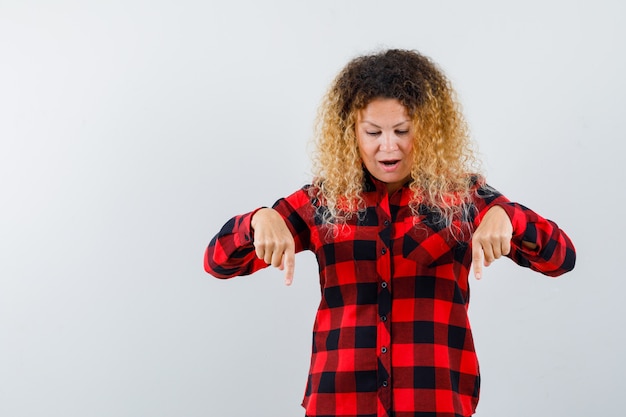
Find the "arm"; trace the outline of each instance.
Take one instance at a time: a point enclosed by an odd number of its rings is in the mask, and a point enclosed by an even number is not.
[[[251,223],[252,218],[258,210],[231,218],[211,241],[206,249],[204,259],[204,267],[206,272],[218,278],[228,278],[241,275],[248,275],[267,266],[263,259],[259,259],[256,255],[253,241],[254,239]]]
[[[478,190],[478,195],[482,197],[476,202],[479,213],[475,222],[477,226],[472,239],[472,253],[475,276],[480,279],[483,264],[487,266],[496,259],[504,255],[509,257],[518,264],[549,276],[558,276],[573,269],[575,262],[575,249],[570,239],[555,223],[540,216],[531,210],[519,204],[510,202],[502,195],[489,187],[485,186]]]
[[[576,254],[574,246],[567,234],[552,221],[546,219],[519,203],[508,202],[500,204],[508,216],[513,226],[513,232],[511,242],[511,251],[508,256],[518,264],[549,276],[555,277],[572,270],[575,266]]]
[[[270,264],[284,271],[287,284],[291,283],[295,261],[294,257],[295,253],[307,248],[309,236],[308,227],[296,208],[305,207],[309,201],[307,192],[305,187],[285,199],[278,200],[272,208],[261,208],[249,213],[233,217],[223,227],[220,231],[211,241],[205,252],[204,267],[207,272],[218,278],[228,278],[240,275],[247,275],[266,267]]]

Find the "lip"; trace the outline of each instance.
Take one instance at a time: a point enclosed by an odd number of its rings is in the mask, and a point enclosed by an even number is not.
[[[384,160],[378,161],[378,163],[382,170],[388,173],[396,171],[400,165],[401,160],[397,159],[399,160],[393,159],[395,160]],[[388,163],[393,162],[393,165]]]

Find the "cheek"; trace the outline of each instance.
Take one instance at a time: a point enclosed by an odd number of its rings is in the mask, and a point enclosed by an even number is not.
[[[367,148],[359,147],[359,153],[361,161],[361,162],[365,167],[365,168],[371,172],[371,171],[376,169],[376,166],[375,159],[371,152],[369,152]]]
[[[411,140],[404,144],[404,145],[402,148],[404,154],[410,157],[414,156],[413,155],[414,146],[413,144],[413,140]]]
[[[357,140],[357,144],[360,157],[361,157],[362,161],[366,161],[371,158],[372,152],[371,146],[369,146],[361,140]]]

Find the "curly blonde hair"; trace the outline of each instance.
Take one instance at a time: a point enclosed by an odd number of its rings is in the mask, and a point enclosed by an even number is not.
[[[365,108],[372,100],[379,98],[395,98],[406,107],[414,128],[413,162],[409,187],[413,194],[409,205],[415,215],[422,204],[439,214],[439,218],[449,226],[457,215],[463,215],[471,196],[471,190],[476,181],[477,163],[469,136],[468,129],[452,86],[440,69],[428,58],[415,51],[393,49],[352,59],[337,76],[324,97],[318,112],[315,133],[316,148],[313,159],[314,181],[311,190],[321,204],[318,211],[324,223],[338,225],[359,214],[364,207],[362,196],[366,175],[359,152],[355,128],[358,111]]]

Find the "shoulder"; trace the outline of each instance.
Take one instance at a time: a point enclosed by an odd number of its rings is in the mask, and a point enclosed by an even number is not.
[[[302,187],[291,194],[276,201],[273,206],[274,209],[282,208],[286,211],[293,211],[304,212],[315,206],[316,200],[316,187],[310,184],[307,184]]]
[[[473,203],[481,207],[485,206],[489,207],[495,204],[505,203],[509,201],[500,191],[489,184],[484,176],[478,175],[474,175],[472,179],[469,198],[473,201]]]

